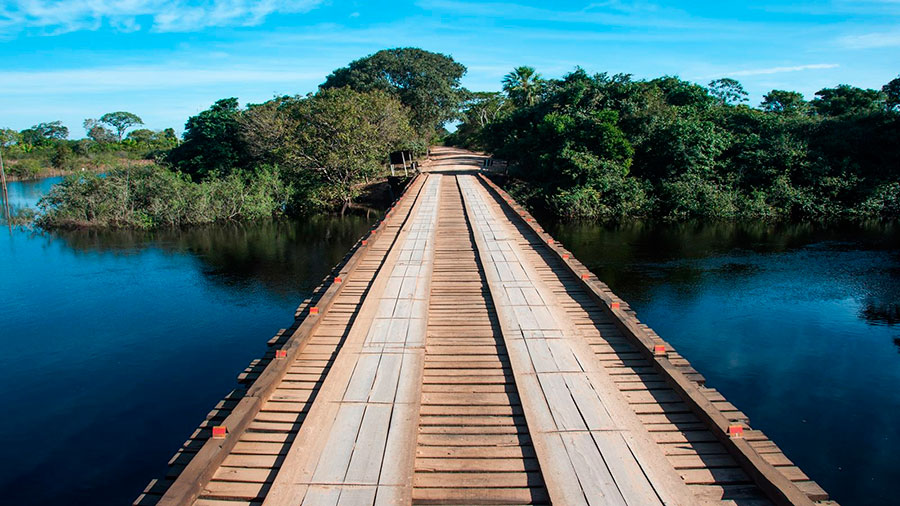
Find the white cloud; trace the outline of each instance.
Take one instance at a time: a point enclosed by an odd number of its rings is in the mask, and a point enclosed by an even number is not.
[[[777,67],[764,68],[760,69],[742,70],[723,73],[722,75],[732,77],[766,75],[776,74],[780,73],[822,69],[830,69],[839,67],[839,64],[810,64],[806,65]]]
[[[879,32],[857,35],[844,36],[838,39],[838,43],[843,47],[850,49],[866,49],[892,47],[900,46],[900,31],[892,32]]]
[[[188,32],[216,26],[254,26],[263,22],[266,17],[274,13],[295,13],[306,12],[316,7],[323,0],[211,0],[199,2],[187,0],[12,0],[0,5],[0,34],[7,35],[27,29],[37,29],[48,35],[52,35],[81,30],[96,30],[105,24],[122,31],[133,31],[144,28],[159,32]]]

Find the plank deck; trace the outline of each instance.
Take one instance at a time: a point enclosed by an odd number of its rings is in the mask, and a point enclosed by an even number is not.
[[[736,408],[664,340],[636,319],[633,311],[547,234],[523,208],[476,170],[484,157],[460,150],[436,147],[424,173],[414,180],[363,249],[359,247],[297,310],[295,323],[269,340],[270,350],[239,374],[239,387],[221,401],[172,459],[166,477],[151,482],[134,504],[571,504],[723,504],[734,505],[835,503]],[[238,420],[238,429],[221,440],[210,440],[210,427]],[[744,427],[744,438],[732,439],[723,431],[733,423]],[[288,362],[273,358],[276,349],[289,350]],[[309,312],[317,304],[326,310],[315,317]],[[653,352],[659,344],[667,351],[661,356]]]

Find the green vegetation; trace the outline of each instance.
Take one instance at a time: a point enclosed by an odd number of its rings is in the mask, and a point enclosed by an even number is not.
[[[185,175],[157,166],[146,166],[129,169],[115,169],[103,176],[89,174],[66,177],[62,183],[55,185],[40,203],[41,211],[36,223],[45,228],[72,228],[90,226],[140,228],[210,223],[218,221],[262,218],[278,212],[289,192],[275,171],[261,169],[251,174],[235,171],[224,177],[194,183]]]
[[[145,129],[135,130],[125,136],[125,132],[131,127],[142,124],[142,120],[136,115],[126,112],[115,112],[103,115],[100,120],[86,119],[83,124],[88,138],[79,140],[68,140],[70,130],[59,121],[41,123],[19,132],[11,129],[0,129],[0,142],[9,175],[15,179],[31,179],[86,170],[94,172],[124,166],[133,166],[147,163],[178,144],[178,140],[173,129],[154,131]],[[103,125],[113,127],[114,132]]]
[[[411,48],[383,50],[333,72],[316,94],[277,97],[262,104],[251,104],[242,108],[236,98],[224,98],[186,122],[183,141],[158,154],[157,165],[112,170],[103,176],[81,174],[67,178],[42,201],[38,223],[47,229],[85,226],[147,228],[249,219],[326,210],[346,210],[370,182],[385,176],[390,152],[402,149],[421,155],[445,122],[456,116],[464,92],[458,83],[466,69],[447,56]],[[90,142],[99,146],[156,141],[160,134],[145,130],[134,130],[120,142],[126,130],[143,123],[137,115],[118,111],[84,123]],[[70,156],[63,146],[60,158]]]
[[[148,228],[347,209],[371,182],[385,177],[389,152],[402,149],[420,155],[441,131],[447,143],[486,151],[511,162],[507,186],[520,200],[561,217],[600,220],[649,217],[680,221],[695,218],[825,219],[900,216],[900,76],[876,91],[844,85],[820,90],[811,102],[795,91],[771,90],[755,108],[740,83],[732,78],[717,79],[703,86],[670,76],[638,81],[628,75],[588,74],[579,68],[560,79],[545,79],[533,67],[519,66],[502,79],[502,92],[471,92],[460,87],[466,68],[448,56],[410,47],[377,51],[329,74],[315,94],[276,97],[264,103],[241,106],[236,98],[225,98],[188,120],[180,143],[172,130],[141,130],[142,119],[122,110],[83,122],[88,139],[69,141],[67,128],[59,122],[41,123],[23,131],[0,130],[0,139],[13,176],[36,175],[49,166],[76,172],[80,167],[103,168],[104,177],[84,171],[67,179],[43,201],[39,223],[46,228],[93,226]],[[448,135],[442,127],[450,120],[459,120],[457,131]],[[123,163],[144,159],[143,165]]]
[[[545,80],[531,67],[519,67],[503,78],[503,93],[472,94],[463,105],[461,125],[446,143],[485,150],[511,162],[508,186],[520,199],[562,217],[607,220],[631,217],[654,217],[675,220],[695,218],[793,218],[874,217],[897,218],[900,211],[900,77],[877,91],[844,85],[823,89],[808,103],[800,93],[775,89],[765,95],[758,109],[747,105],[747,93],[734,79],[717,79],[705,87],[670,76],[649,80],[634,80],[630,75],[590,75],[579,69],[557,80]]]

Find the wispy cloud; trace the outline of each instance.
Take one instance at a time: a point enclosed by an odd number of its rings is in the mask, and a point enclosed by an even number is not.
[[[839,64],[806,64],[808,65],[774,67],[755,69],[743,70],[727,72],[720,75],[730,77],[769,75],[790,72],[794,72],[810,70],[827,69],[838,68]],[[716,76],[708,76],[712,77]]]
[[[842,36],[838,40],[838,44],[843,47],[849,49],[870,49],[877,48],[896,47],[900,46],[900,31],[889,31],[887,32],[877,32],[855,35]]]
[[[121,31],[132,31],[147,29],[158,32],[184,32],[200,30],[209,27],[236,26],[257,26],[270,15],[276,13],[296,13],[307,12],[320,4],[323,0],[211,0],[198,3],[186,0],[12,0],[0,5],[0,34],[9,35],[23,30],[36,29],[47,35],[61,34],[81,30],[97,30],[105,24]]]

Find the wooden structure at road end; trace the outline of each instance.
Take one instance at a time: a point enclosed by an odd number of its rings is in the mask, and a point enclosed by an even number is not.
[[[240,375],[243,384],[222,401],[171,460],[168,476],[151,482],[134,504],[230,506],[237,504],[647,504],[834,504],[823,490],[787,458],[761,431],[751,428],[746,416],[714,389],[669,344],[637,320],[633,312],[506,194],[478,171],[484,158],[458,149],[436,148],[423,173],[416,175],[382,222],[361,240],[297,313],[295,325],[272,338],[269,352]]]

